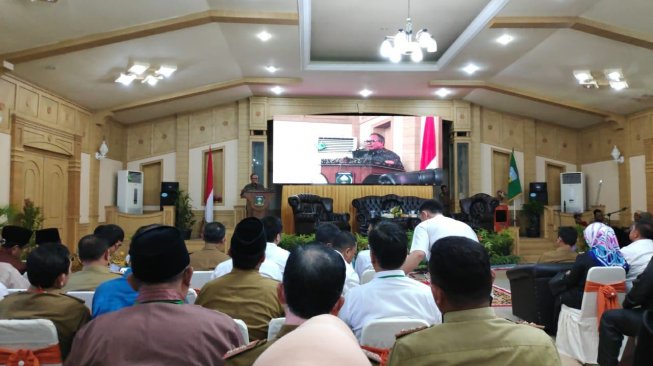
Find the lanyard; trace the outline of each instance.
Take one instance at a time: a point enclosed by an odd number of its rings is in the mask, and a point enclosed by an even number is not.
[[[178,305],[184,304],[184,301],[180,300],[152,300],[150,301],[138,302],[138,304],[157,303],[161,303],[180,304]]]
[[[377,277],[381,279],[390,278],[396,278],[407,277],[404,275],[388,275],[379,277]]]

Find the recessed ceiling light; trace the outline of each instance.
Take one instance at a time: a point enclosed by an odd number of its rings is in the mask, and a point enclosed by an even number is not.
[[[573,73],[574,76],[578,81],[580,83],[586,82],[593,79],[593,77],[590,71],[588,70],[574,70]]]
[[[278,68],[272,65],[268,65],[270,66],[266,66],[265,68],[268,72],[273,73],[274,73],[279,70]]]
[[[626,81],[614,81],[610,80],[609,83],[611,87],[612,88],[618,91],[622,90],[623,89],[628,88],[628,85]]]
[[[514,38],[510,35],[507,34],[503,34],[503,35],[497,38],[496,41],[497,42],[505,46],[506,45],[512,42]]]
[[[479,67],[472,63],[468,63],[462,70],[464,71],[468,74],[470,75],[474,73],[480,69]]]
[[[270,89],[274,94],[279,95],[283,93],[284,91],[284,89],[279,86],[276,86]]]
[[[374,93],[370,90],[368,89],[364,89],[359,92],[359,93],[362,97],[366,98],[373,94]]]
[[[449,89],[444,88],[440,88],[434,93],[438,96],[442,98],[444,98],[452,93]]]
[[[269,40],[272,36],[271,34],[266,31],[261,31],[263,32],[258,33],[257,36],[261,41],[265,42]]]

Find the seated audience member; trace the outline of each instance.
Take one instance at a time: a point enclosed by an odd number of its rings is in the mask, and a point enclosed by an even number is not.
[[[595,209],[593,212],[593,222],[598,223],[604,223],[605,219],[605,217],[603,211],[600,209]]]
[[[329,223],[324,223],[316,226],[315,241],[321,243],[332,248],[334,241],[341,231],[335,224]],[[348,268],[346,275],[345,285],[343,289],[343,295],[352,288],[360,284],[360,280],[358,274],[354,271],[350,271]]]
[[[633,366],[648,366],[653,365],[653,352],[650,351],[653,349],[653,311],[647,310],[644,314],[644,323],[637,338],[637,343],[634,354],[633,362]]]
[[[260,274],[264,276],[278,281],[282,280],[285,266],[289,253],[288,251],[277,246],[281,239],[282,228],[280,219],[273,216],[268,216],[262,219],[265,231],[266,239],[265,259],[259,269]],[[233,268],[233,261],[227,260],[216,267],[212,275],[212,279],[223,276],[231,272]]]
[[[454,235],[467,237],[478,242],[477,236],[473,229],[463,222],[444,216],[442,204],[435,200],[427,200],[419,207],[419,215],[421,222],[415,229],[413,235],[410,253],[402,267],[405,273],[413,271],[424,259],[429,260],[432,246],[438,239],[448,236]]]
[[[108,241],[109,247],[109,255],[112,255],[121,247],[124,240],[124,233],[123,229],[119,226],[114,224],[107,224],[105,225],[99,225],[94,231],[94,235],[103,238]]]
[[[66,247],[57,243],[46,243],[40,245],[30,253],[27,259],[27,274],[31,285],[26,292],[19,292],[10,295],[0,302],[0,319],[49,319],[54,323],[57,333],[62,356],[65,360],[70,350],[73,338],[78,330],[90,320],[91,316],[89,311],[82,300],[60,293],[60,289],[64,287],[69,277],[71,264],[69,251]]]
[[[557,350],[549,336],[541,330],[527,325],[520,325],[496,316],[488,300],[494,278],[486,249],[473,240],[463,237],[452,236],[441,239],[434,244],[429,263],[429,270],[431,277],[431,290],[438,307],[443,314],[443,323],[426,329],[416,331],[398,338],[390,354],[388,365],[396,366],[459,365],[561,365]]]
[[[128,278],[133,271],[129,267],[121,277],[104,282],[97,287],[93,296],[92,311],[93,318],[130,306],[135,304],[138,294],[128,282]]]
[[[360,285],[360,280],[358,275],[351,264],[357,250],[357,242],[355,236],[350,232],[340,231],[332,241],[331,247],[342,257],[346,267],[346,280],[343,289],[343,295],[352,288]]]
[[[313,317],[304,323],[294,331],[277,341],[262,354],[255,362],[254,366],[303,366],[307,365],[316,366],[333,366],[337,365],[350,366],[369,366],[370,362],[359,346],[354,336],[344,323],[333,315],[326,314]]]
[[[34,231],[35,239],[35,244],[39,245],[47,243],[54,243],[63,244],[60,237],[59,232],[57,228],[47,228],[38,230]]]
[[[7,289],[27,289],[29,286],[29,281],[23,276],[18,271],[15,267],[8,263],[0,262],[0,283],[4,285]]]
[[[576,213],[572,216],[574,217],[575,224],[578,225],[582,226],[583,228],[588,226],[588,224],[586,221],[582,220],[582,214],[580,213]]]
[[[64,292],[73,291],[94,291],[98,285],[106,281],[119,278],[120,275],[109,271],[109,242],[105,239],[95,235],[86,235],[79,240],[78,247],[78,254],[83,266],[83,270],[71,274],[68,283],[63,289]]]
[[[648,212],[637,210],[633,215],[633,221],[636,222],[642,219],[650,221],[653,221],[653,215],[652,215]]]
[[[201,250],[194,252],[190,254],[191,265],[195,271],[203,271],[214,270],[217,265],[230,259],[230,258],[225,252],[226,236],[226,228],[221,222],[212,222],[205,225],[202,236],[205,244]]]
[[[278,296],[285,309],[285,321],[275,339],[266,343],[258,343],[257,346],[244,351],[235,350],[225,355],[226,366],[251,366],[259,355],[278,339],[294,330],[308,319],[323,314],[337,314],[343,303],[341,294],[345,278],[345,264],[335,252],[320,244],[308,244],[303,246],[298,246],[291,252],[286,265],[283,282],[278,285]]]
[[[644,219],[640,219],[632,224],[630,229],[629,236],[631,243],[625,247],[621,248],[621,252],[630,267],[626,277],[626,282],[627,290],[631,290],[633,280],[640,274],[641,274],[648,264],[653,256],[653,221]]]
[[[578,236],[578,234],[575,228],[566,226],[568,227],[560,227],[558,231],[558,236],[556,242],[558,248],[555,250],[543,253],[538,259],[538,263],[559,263],[574,262],[577,255],[575,246]]]
[[[431,324],[439,323],[442,318],[428,286],[405,276],[401,268],[407,253],[407,237],[405,231],[396,224],[391,222],[381,222],[369,235],[369,239],[372,262],[377,273],[372,281],[350,290],[345,296],[345,302],[339,314],[340,318],[351,327],[359,340],[364,326],[373,320],[394,317],[421,319]]]
[[[277,281],[260,276],[258,269],[265,259],[266,239],[263,224],[258,218],[249,217],[242,220],[236,227],[231,239],[230,253],[233,263],[233,268],[231,272],[207,283],[201,290],[195,304],[210,309],[221,311],[235,319],[240,319],[244,321],[248,328],[250,339],[257,340],[267,338],[268,324],[272,318],[283,317],[284,312],[277,294]]]
[[[642,328],[644,321],[643,314],[648,310],[653,310],[653,260],[649,260],[649,262],[645,269],[633,282],[632,288],[627,294],[623,302],[623,308],[619,309],[609,310],[603,313],[599,328],[599,338],[598,363],[602,366],[618,366],[618,357],[622,342],[624,336],[634,337],[638,335]]]
[[[370,254],[370,250],[366,249],[358,252],[356,259],[354,263],[354,268],[361,280],[364,272],[370,269],[374,270],[371,260]],[[381,217],[377,216],[368,220],[369,223],[367,232],[369,236],[369,234],[377,224],[381,221]]]
[[[22,274],[26,272],[26,265],[20,260],[23,248],[28,244],[32,235],[32,231],[18,226],[8,225],[2,228],[2,238],[0,241],[0,262],[9,263]]]
[[[132,239],[129,251],[133,272],[128,281],[138,290],[137,305],[98,317],[81,330],[75,338],[72,351],[65,365],[224,365],[223,356],[228,350],[243,344],[241,333],[233,320],[224,314],[184,303],[193,272],[188,252],[180,231],[174,227],[157,225],[137,232]]]

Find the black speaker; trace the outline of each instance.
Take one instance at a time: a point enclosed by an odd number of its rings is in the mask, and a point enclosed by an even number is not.
[[[177,194],[179,189],[179,182],[161,182],[160,205],[160,209],[163,210],[163,206],[174,205],[177,198]]]
[[[547,182],[531,182],[529,189],[529,200],[533,201],[534,200],[541,202],[544,205],[548,205],[548,201]]]

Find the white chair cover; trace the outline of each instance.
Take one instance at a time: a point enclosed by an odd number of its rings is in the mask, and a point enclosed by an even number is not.
[[[91,312],[92,310],[92,305],[94,293],[94,291],[70,291],[66,293],[67,295],[75,297],[84,301],[86,306]]]
[[[197,292],[192,288],[189,288],[188,292],[186,296],[186,303],[190,304],[194,304],[198,296]]]
[[[430,325],[427,321],[419,319],[395,318],[376,319],[363,327],[361,335],[360,344],[365,346],[369,346],[379,348],[391,348],[396,340],[395,335],[403,330],[411,329]]]
[[[282,318],[274,318],[270,320],[268,330],[267,340],[269,341],[275,338],[285,321],[285,317],[280,317]]]
[[[240,330],[245,344],[249,343],[249,337],[248,330],[247,326],[243,320],[239,319],[233,319],[234,321],[238,326],[238,327]]]
[[[0,320],[0,348],[13,349],[25,349],[36,350],[55,345],[59,343],[55,326],[49,319],[30,319],[28,320]],[[60,364],[46,364],[49,365],[62,365]],[[41,365],[47,365],[42,362]]]
[[[369,282],[373,279],[376,273],[377,272],[373,269],[369,269],[365,271],[364,271],[361,278],[360,283],[361,285]]]
[[[575,359],[584,364],[597,364],[599,334],[598,336],[597,307],[597,292],[584,292],[580,310],[563,305],[559,315],[558,326],[556,337],[556,347],[560,353]],[[619,283],[625,281],[625,270],[621,267],[593,267],[588,272],[587,277],[587,281],[595,282],[603,284]],[[619,305],[623,302],[625,294],[621,292],[617,294]]]
[[[214,271],[194,271],[191,280],[191,287],[195,289],[201,289],[204,285],[205,284],[211,280],[211,276],[213,272]]]

